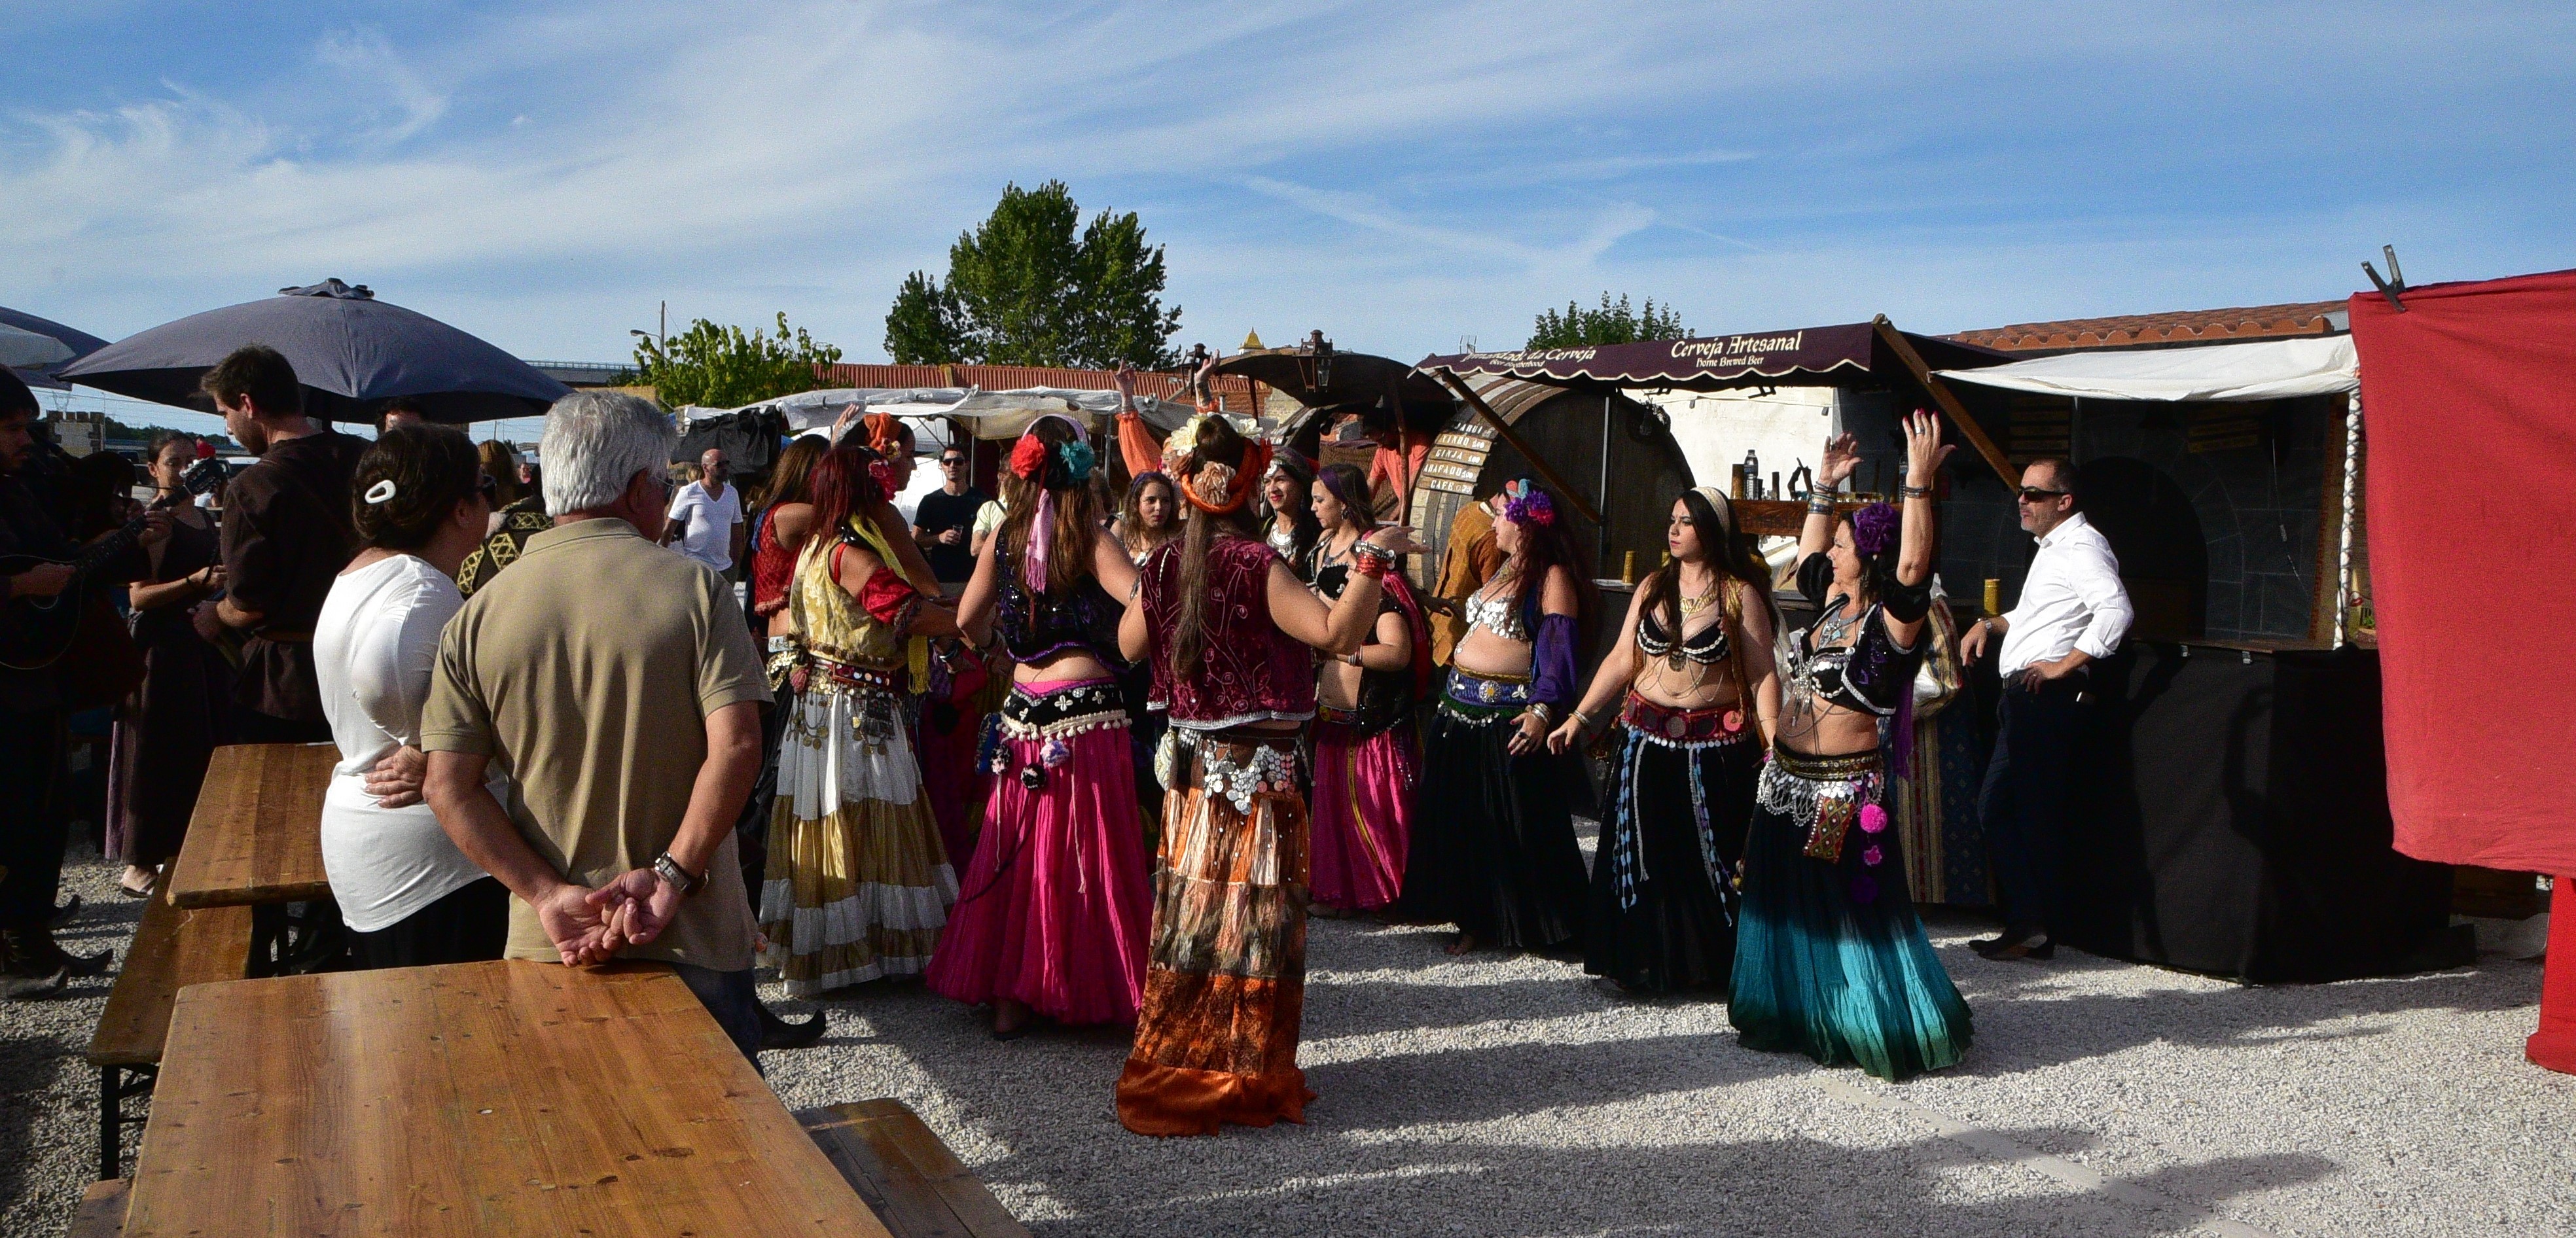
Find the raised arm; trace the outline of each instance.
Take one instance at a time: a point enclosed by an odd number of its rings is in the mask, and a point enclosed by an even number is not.
[[[1899,583],[1910,589],[1922,587],[1931,577],[1937,542],[1931,496],[1940,466],[1956,447],[1942,444],[1939,419],[1928,411],[1919,410],[1905,420],[1908,460],[1906,481],[1901,492],[1901,535],[1896,576]],[[1912,647],[1921,633],[1925,616],[1918,614],[1910,620],[1899,618],[1891,609],[1883,611],[1890,638],[1902,646]]]
[[[1835,520],[1834,494],[1856,468],[1860,459],[1854,435],[1846,432],[1828,440],[1823,449],[1822,461],[1817,469],[1797,550],[1797,562],[1802,563],[1811,555],[1825,552],[1832,543]]]

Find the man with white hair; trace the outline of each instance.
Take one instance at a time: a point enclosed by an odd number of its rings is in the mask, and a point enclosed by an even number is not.
[[[515,893],[506,957],[579,965],[625,956],[670,963],[748,1057],[761,1038],[751,971],[753,929],[731,830],[760,767],[760,706],[769,699],[762,662],[724,580],[711,567],[657,548],[669,496],[664,470],[676,433],[667,414],[634,396],[582,390],[551,409],[541,443],[545,502],[555,526],[526,541],[522,568],[493,576],[447,626],[421,727],[428,766],[424,794],[458,847]],[[519,792],[506,808],[484,788],[485,760],[501,761]]]

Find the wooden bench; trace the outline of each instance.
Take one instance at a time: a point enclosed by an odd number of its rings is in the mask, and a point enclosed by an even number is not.
[[[244,906],[181,908],[157,894],[144,902],[143,917],[129,946],[86,1056],[100,1071],[99,1179],[118,1179],[122,1172],[122,1127],[143,1123],[144,1118],[125,1116],[123,1102],[130,1097],[149,1094],[161,1057],[178,991],[189,985],[243,978],[251,950],[253,908]]]
[[[880,1099],[799,1111],[796,1119],[896,1238],[1029,1238],[1029,1234],[910,1108],[897,1099]]]
[[[64,1238],[116,1238],[123,1233],[131,1185],[128,1181],[114,1178],[95,1182],[88,1187]]]

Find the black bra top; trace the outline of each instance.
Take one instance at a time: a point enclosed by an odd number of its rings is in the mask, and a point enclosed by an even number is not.
[[[1722,615],[1720,620],[1685,638],[1680,644],[1680,652],[1687,660],[1702,665],[1715,665],[1727,659],[1732,649]],[[1663,627],[1654,608],[1650,607],[1640,616],[1636,640],[1641,650],[1651,657],[1664,657],[1674,651],[1674,642]]]
[[[1891,596],[1871,606],[1859,617],[1851,644],[1819,649],[1814,646],[1817,630],[1851,602],[1831,592],[1831,565],[1820,551],[1801,564],[1798,578],[1803,595],[1820,602],[1819,615],[1791,646],[1789,672],[1796,678],[1802,671],[1823,698],[1845,708],[1878,716],[1891,716],[1913,689],[1914,680],[1929,644],[1919,634],[1913,647],[1899,646],[1886,630],[1889,617],[1906,622],[1922,621],[1929,612],[1930,597],[1927,585],[1891,590]]]

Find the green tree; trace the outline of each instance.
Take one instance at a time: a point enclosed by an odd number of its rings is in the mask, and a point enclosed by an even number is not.
[[[1571,300],[1562,315],[1552,309],[1538,314],[1526,348],[1537,349],[1685,338],[1691,334],[1670,305],[1659,307],[1649,297],[1641,312],[1632,308],[1629,297],[1623,293],[1614,305],[1608,292],[1603,292],[1598,309],[1586,309]]]
[[[843,354],[837,346],[817,343],[804,328],[791,331],[784,311],[777,314],[775,335],[697,319],[684,331],[665,340],[639,337],[633,370],[623,381],[652,385],[664,406],[736,407],[828,385],[821,368],[837,363]]]
[[[1159,296],[1167,284],[1162,247],[1148,245],[1138,215],[1101,212],[1085,226],[1065,184],[1053,180],[1031,191],[1008,185],[991,216],[952,245],[945,284],[917,271],[906,277],[887,316],[886,349],[897,364],[962,363],[1107,368],[1129,360],[1144,368],[1169,368],[1179,362],[1165,342],[1177,331],[1181,309],[1164,307]]]

